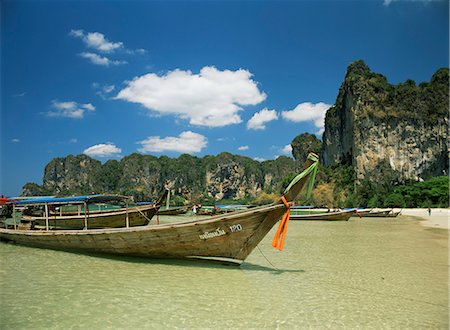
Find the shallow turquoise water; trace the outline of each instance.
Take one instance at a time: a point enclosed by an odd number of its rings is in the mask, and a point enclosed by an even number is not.
[[[283,329],[302,328],[378,328],[448,329],[448,232],[420,227],[416,221],[404,217],[393,219],[379,219],[361,220],[353,217],[347,222],[322,222],[290,221],[285,251],[280,252],[270,247],[275,228],[240,267],[197,261],[153,260],[134,258],[104,257],[30,248],[1,242],[0,295],[0,329],[95,329],[120,328],[124,329],[199,328],[279,328]],[[162,222],[175,219],[161,217]]]

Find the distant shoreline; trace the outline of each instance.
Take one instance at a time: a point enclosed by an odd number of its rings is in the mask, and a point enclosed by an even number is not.
[[[421,225],[426,227],[439,228],[450,230],[450,222],[449,218],[450,214],[450,209],[442,208],[431,208],[431,217],[428,213],[428,208],[416,208],[414,209],[402,209],[401,214],[404,215],[417,217],[423,219],[420,222]]]

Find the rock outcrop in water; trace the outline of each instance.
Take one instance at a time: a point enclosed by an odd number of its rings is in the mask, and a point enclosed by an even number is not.
[[[449,69],[441,69],[436,72],[429,83],[422,83],[417,86],[413,81],[409,80],[402,84],[396,85],[389,84],[384,76],[374,73],[361,61],[356,61],[348,67],[345,79],[340,88],[335,105],[327,111],[325,123],[325,131],[323,136],[322,161],[326,166],[334,163],[349,164],[354,167],[357,183],[366,179],[375,181],[388,171],[396,177],[396,181],[416,180],[448,173],[448,113]]]

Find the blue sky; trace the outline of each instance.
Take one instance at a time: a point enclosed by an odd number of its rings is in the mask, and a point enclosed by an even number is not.
[[[280,155],[290,155],[288,146],[294,137],[304,132],[321,134],[325,110],[334,103],[348,64],[362,58],[373,71],[384,74],[394,84],[410,79],[427,82],[437,69],[448,65],[449,33],[448,1],[381,1],[133,1],[1,1],[1,194],[18,195],[26,182],[42,183],[44,166],[53,158],[85,153],[99,160],[118,159],[133,152],[174,157],[186,152],[200,157],[225,151],[259,159],[273,159]]]

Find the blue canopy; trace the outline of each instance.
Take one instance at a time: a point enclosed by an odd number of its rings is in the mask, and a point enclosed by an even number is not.
[[[22,200],[13,202],[13,204],[18,205],[48,204],[69,204],[92,203],[101,203],[127,199],[130,198],[126,196],[114,195],[102,195],[98,194],[96,195],[79,196],[65,197],[39,197]]]

